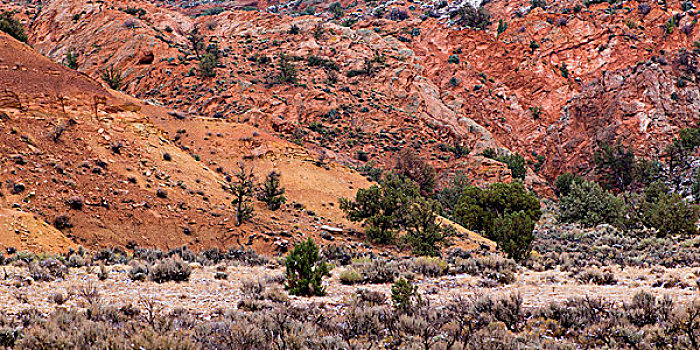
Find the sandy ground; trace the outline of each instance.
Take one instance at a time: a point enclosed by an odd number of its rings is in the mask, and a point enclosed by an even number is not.
[[[65,279],[52,282],[36,282],[18,288],[18,276],[28,276],[27,268],[4,267],[9,277],[0,281],[0,309],[9,314],[16,314],[27,308],[36,308],[44,313],[50,313],[58,307],[73,308],[85,306],[85,300],[79,293],[85,286],[98,289],[101,304],[118,306],[130,304],[138,307],[146,301],[153,302],[162,313],[178,308],[183,308],[200,315],[206,315],[218,309],[233,309],[242,297],[240,288],[244,280],[265,278],[283,273],[283,268],[271,269],[264,267],[228,266],[228,280],[215,280],[215,267],[195,268],[189,282],[183,283],[170,282],[161,284],[150,282],[133,282],[128,277],[129,266],[112,266],[108,280],[100,281],[96,277],[97,267],[90,273],[84,268],[72,269]],[[471,296],[479,294],[502,295],[520,293],[527,308],[541,306],[553,301],[561,301],[576,296],[595,296],[619,303],[630,300],[635,293],[643,290],[659,296],[668,295],[678,303],[686,303],[698,297],[698,289],[696,285],[696,270],[688,268],[662,270],[658,268],[644,269],[627,268],[623,271],[612,268],[618,281],[616,285],[606,286],[582,284],[560,271],[537,272],[525,270],[518,274],[517,281],[509,285],[491,288],[479,287],[479,278],[467,275],[445,276],[438,278],[425,278],[417,281],[421,293],[436,304],[450,300],[458,295]],[[332,276],[324,282],[327,286],[327,296],[311,298],[289,297],[292,304],[322,303],[336,309],[360,287],[390,294],[391,284],[347,286],[338,282],[338,275],[342,268],[337,268],[332,272]],[[652,287],[653,282],[673,275],[677,276],[689,286],[684,288],[672,288]],[[58,292],[65,293],[76,293],[61,307],[49,300],[51,295]],[[281,288],[279,284],[269,283],[267,288]],[[22,302],[18,296],[26,297],[27,302]],[[6,276],[0,268],[0,277]]]

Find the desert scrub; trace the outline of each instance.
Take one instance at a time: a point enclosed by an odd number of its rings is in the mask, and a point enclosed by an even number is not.
[[[465,259],[458,257],[454,258],[454,262],[450,266],[450,272],[454,274],[459,274],[464,273],[475,276],[479,276],[503,284],[508,284],[514,282],[516,278],[517,265],[513,259],[506,259],[495,255],[482,257]]]
[[[655,237],[656,232],[644,229],[636,230],[622,231],[610,225],[599,225],[593,228],[583,228],[578,225],[556,225],[546,224],[534,231],[535,239],[533,245],[536,256],[526,262],[529,267],[538,270],[553,268],[559,264],[565,272],[570,267],[574,269],[580,269],[591,266],[605,266],[614,265],[647,267],[657,265],[667,267],[700,266],[700,254],[697,250],[698,239],[679,236],[670,236],[662,238]],[[672,250],[673,254],[666,254]]]
[[[607,285],[613,285],[617,283],[615,276],[612,272],[608,271],[602,271],[598,269],[594,268],[589,268],[575,275],[575,279],[582,283],[586,284]]]
[[[157,283],[162,283],[170,281],[181,282],[189,280],[192,270],[190,266],[186,262],[179,258],[167,258],[160,261],[153,265],[149,270],[149,279]]]
[[[29,265],[29,274],[31,278],[35,281],[41,281],[48,282],[53,281],[57,279],[62,279],[68,272],[68,268],[62,263],[52,258],[38,261],[32,261]]]
[[[362,273],[355,268],[349,267],[340,272],[339,277],[340,282],[344,284],[350,285],[364,282],[365,279]]]

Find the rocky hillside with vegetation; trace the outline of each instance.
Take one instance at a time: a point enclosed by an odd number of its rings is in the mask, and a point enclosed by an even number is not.
[[[0,4],[0,306],[0,348],[15,349],[614,349],[699,349],[700,339],[700,204],[700,114],[698,13],[693,2],[564,0],[553,4],[544,0],[440,1],[337,1],[10,0]]]

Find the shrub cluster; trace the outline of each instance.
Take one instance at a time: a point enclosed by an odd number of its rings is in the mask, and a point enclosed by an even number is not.
[[[541,216],[540,203],[536,196],[527,192],[523,185],[517,181],[510,184],[497,183],[486,189],[470,186],[464,189],[458,205],[454,211],[454,216],[460,224],[470,229],[482,232],[489,238],[495,241],[502,250],[507,253],[509,257],[518,261],[525,259],[529,254],[531,243],[534,238],[533,234],[534,226]]]
[[[0,315],[0,346],[11,349],[168,349],[324,349],[335,350],[356,348],[449,349],[567,349],[590,348],[639,349],[695,349],[700,333],[700,301],[678,306],[668,298],[658,298],[642,291],[621,305],[598,298],[574,298],[536,308],[524,308],[522,296],[513,294],[495,298],[488,295],[460,296],[436,308],[421,297],[420,291],[409,280],[401,280],[392,287],[392,305],[388,305],[382,293],[361,290],[341,308],[328,308],[321,304],[311,304],[298,307],[283,303],[272,303],[262,308],[241,307],[235,310],[219,310],[209,315],[199,316],[182,309],[166,312],[153,307],[149,309],[131,305],[103,305],[98,301],[90,305],[87,311],[59,308],[49,316],[30,309],[18,316]],[[251,298],[264,288],[256,283],[251,283],[246,287]]]

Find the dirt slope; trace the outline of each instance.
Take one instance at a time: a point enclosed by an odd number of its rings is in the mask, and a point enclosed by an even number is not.
[[[30,213],[49,223],[57,222],[64,235],[75,242],[89,247],[104,246],[157,246],[166,248],[187,244],[194,248],[239,246],[246,245],[268,252],[283,250],[290,242],[308,235],[317,235],[321,224],[348,225],[337,208],[337,198],[353,195],[357,188],[370,186],[364,177],[342,166],[330,162],[322,168],[314,164],[315,158],[301,148],[250,126],[191,116],[181,121],[161,107],[145,105],[130,97],[106,90],[89,77],[54,63],[5,35],[0,33],[0,83],[6,90],[0,100],[0,180],[3,184],[0,199],[0,207]],[[288,187],[289,204],[279,212],[272,213],[256,201],[257,216],[249,223],[235,227],[230,194],[224,189],[228,177],[240,160],[253,166],[259,179],[273,168],[282,171],[282,184]],[[69,246],[57,239],[56,246]],[[99,102],[95,113],[95,101]],[[61,235],[53,230],[50,234]]]

